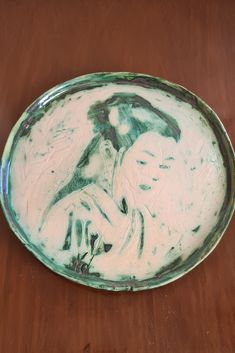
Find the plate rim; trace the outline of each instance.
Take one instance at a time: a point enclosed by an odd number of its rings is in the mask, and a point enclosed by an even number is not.
[[[12,128],[8,136],[3,152],[0,164],[0,203],[6,219],[11,229],[15,235],[23,244],[38,260],[55,273],[74,282],[98,289],[103,289],[111,291],[137,291],[151,289],[165,285],[174,281],[180,278],[192,270],[208,257],[218,244],[222,238],[233,216],[235,200],[235,177],[231,177],[235,172],[235,157],[233,147],[227,131],[218,116],[210,106],[195,94],[183,86],[158,77],[142,73],[124,72],[95,72],[79,76],[58,84],[45,92],[33,101],[23,112]],[[230,168],[231,186],[231,190],[229,211],[226,213],[227,217],[226,221],[214,242],[201,257],[196,260],[194,264],[190,265],[184,270],[181,269],[179,273],[174,275],[174,270],[172,277],[166,277],[165,280],[157,276],[142,280],[125,280],[121,281],[107,280],[97,277],[86,276],[79,274],[72,276],[73,271],[66,270],[60,266],[61,270],[56,268],[52,261],[44,261],[47,259],[45,255],[38,251],[39,249],[32,243],[24,237],[21,233],[26,234],[16,223],[9,212],[8,207],[11,202],[8,196],[8,184],[10,180],[10,171],[11,153],[14,146],[14,140],[23,122],[27,120],[32,109],[38,105],[42,107],[68,91],[68,88],[75,84],[83,84],[87,82],[91,82],[98,79],[102,81],[104,77],[110,79],[114,78],[125,79],[132,79],[139,78],[150,79],[159,83],[186,94],[195,99],[197,103],[204,107],[207,111],[211,113],[211,118],[224,141],[227,156],[230,163],[229,168],[226,167],[226,174]],[[210,126],[214,133],[216,133],[212,127],[212,121],[209,121]],[[203,243],[199,249],[206,247]],[[208,122],[208,117],[204,117]],[[210,232],[205,239],[206,240]]]

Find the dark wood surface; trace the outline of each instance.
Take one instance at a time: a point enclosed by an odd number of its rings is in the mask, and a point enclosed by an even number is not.
[[[219,115],[235,144],[235,1],[230,0],[176,1],[119,0],[115,1],[77,1],[65,0],[29,1],[0,0],[0,153],[11,129],[24,109],[38,96],[56,84],[82,74],[100,71],[128,71],[145,73],[162,77],[186,87],[204,99]],[[1,212],[0,217],[0,353],[176,353],[234,353],[235,347],[235,218],[231,223],[219,245],[206,261],[180,280],[159,289],[135,293],[112,293],[91,289],[70,282],[56,275],[41,264],[24,248],[10,230]]]

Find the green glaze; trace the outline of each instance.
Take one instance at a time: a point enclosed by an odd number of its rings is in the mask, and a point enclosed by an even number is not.
[[[63,250],[67,250],[70,249],[71,245],[71,240],[72,230],[73,214],[74,213],[70,212],[68,220],[68,227],[67,232],[65,237],[65,241],[63,246]]]
[[[215,247],[221,238],[233,214],[235,193],[234,177],[235,171],[234,153],[231,143],[223,126],[216,114],[199,98],[181,86],[148,75],[129,73],[96,73],[79,77],[54,87],[36,100],[23,114],[13,129],[9,137],[2,157],[0,173],[0,192],[2,208],[12,230],[22,242],[38,259],[55,272],[73,281],[96,288],[116,291],[123,290],[129,290],[134,291],[153,288],[166,284],[182,276],[201,262]],[[226,169],[227,186],[224,201],[218,216],[218,221],[209,233],[201,246],[185,259],[180,256],[174,258],[166,265],[156,271],[155,275],[147,279],[139,280],[133,276],[123,275],[114,281],[103,278],[101,274],[92,269],[92,261],[100,254],[112,252],[113,245],[109,242],[101,243],[99,234],[95,232],[89,236],[91,221],[83,223],[80,219],[76,219],[73,211],[68,212],[67,227],[64,237],[63,251],[68,251],[72,245],[72,233],[74,224],[78,248],[82,246],[83,239],[90,252],[90,256],[88,261],[88,253],[79,253],[71,258],[70,262],[63,265],[56,263],[54,258],[46,256],[43,247],[30,242],[30,235],[20,224],[19,217],[15,211],[12,202],[10,174],[13,155],[19,140],[28,137],[30,142],[34,142],[31,136],[32,127],[43,118],[46,113],[52,114],[59,102],[65,103],[68,96],[78,92],[89,91],[106,86],[113,83],[124,86],[142,87],[153,90],[160,90],[166,93],[169,97],[174,96],[178,101],[187,103],[199,112],[204,117],[216,136]],[[142,133],[148,130],[157,131],[166,138],[173,138],[177,144],[181,138],[181,131],[175,118],[169,114],[156,107],[139,95],[127,92],[126,94],[116,93],[104,101],[97,101],[91,105],[88,115],[90,121],[96,120],[94,136],[81,155],[72,175],[67,184],[60,188],[52,198],[44,214],[40,228],[45,224],[49,211],[62,200],[75,191],[86,187],[96,182],[93,176],[89,178],[85,178],[82,173],[84,167],[89,163],[89,159],[97,153],[102,138],[112,141],[115,150],[119,151],[122,146],[130,147]],[[141,259],[146,239],[146,230],[145,217],[139,209],[130,211],[127,198],[123,197],[121,201],[117,206],[124,217],[130,214],[132,220],[128,234],[120,249],[120,254],[130,245],[135,226],[134,218],[139,217],[140,227],[138,246],[138,255]],[[116,134],[114,129],[108,128],[107,119],[113,107],[118,107],[118,115],[121,122],[128,122],[131,126],[132,134],[120,135]],[[144,106],[150,117],[150,121],[144,124],[132,118],[132,108],[138,108]],[[111,226],[113,223],[105,209],[101,207],[94,195],[90,198],[92,203],[97,209],[101,218]],[[159,169],[171,169],[170,163],[174,162],[174,158],[169,154],[164,163],[159,165]],[[93,213],[91,203],[84,199],[79,203],[86,213]],[[147,194],[151,189],[150,185],[142,183],[138,187]],[[190,229],[192,233],[199,234],[201,230],[201,224],[196,225]],[[147,162],[143,159],[137,159],[136,164],[145,169]],[[155,157],[154,153],[146,149],[144,153],[149,157]],[[107,153],[107,162],[112,157],[108,148]],[[191,164],[191,172],[196,173],[196,167]],[[152,251],[154,255],[158,253],[158,248],[154,247]],[[156,214],[149,211],[151,218],[157,218]],[[152,181],[157,182],[158,178],[152,174]],[[24,154],[24,161],[27,162],[28,154]],[[55,174],[55,170],[51,170],[50,174]],[[123,155],[119,162],[122,164]],[[201,164],[205,163],[202,157]],[[213,145],[218,144],[214,140]]]

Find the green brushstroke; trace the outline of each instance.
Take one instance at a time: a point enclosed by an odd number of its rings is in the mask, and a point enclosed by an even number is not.
[[[93,256],[94,250],[95,241],[98,239],[99,235],[96,233],[97,234],[91,234],[90,244],[91,248],[91,253]]]
[[[201,226],[199,225],[193,229],[192,228],[192,232],[196,233],[197,232],[198,232]]]
[[[126,198],[123,197],[122,200],[122,205],[120,209],[122,213],[127,214],[128,212],[128,207],[127,203]]]
[[[156,155],[151,152],[147,150],[144,150],[143,152],[152,157],[156,157],[154,156]]]
[[[84,233],[86,246],[88,247],[89,245],[89,237],[88,232],[89,226],[91,223],[91,222],[89,219],[85,224],[85,228]]]
[[[110,219],[106,213],[100,206],[94,198],[92,197],[93,200],[96,206],[100,213],[103,217],[104,218],[111,224],[112,224],[111,220]]]
[[[77,219],[75,223],[75,227],[77,239],[77,244],[79,248],[81,246],[82,238],[82,224],[81,220]]]
[[[89,159],[95,152],[101,137],[100,135],[96,135],[91,141],[84,151],[78,163],[71,179],[68,184],[67,184],[58,192],[50,203],[48,211],[54,205],[59,201],[69,194],[76,190],[81,190],[88,185],[95,182],[94,178],[84,179],[82,176],[82,168],[89,164]]]
[[[137,256],[141,257],[143,251],[144,241],[145,230],[144,221],[144,217],[141,211],[139,209],[138,211],[140,216],[141,224],[140,242],[139,245],[140,243],[139,248],[139,255]]]
[[[67,232],[65,237],[65,241],[62,249],[65,250],[69,250],[71,246],[72,227],[73,221],[73,212],[70,212],[68,218],[68,225]]]
[[[168,264],[164,266],[162,266],[160,270],[157,272],[155,276],[158,278],[160,278],[164,275],[165,275],[170,272],[171,272],[178,266],[182,263],[182,258],[183,257],[179,256],[178,257]]]
[[[82,200],[81,203],[81,205],[89,211],[91,211],[91,209],[88,203],[87,202]]]
[[[119,252],[120,253],[122,253],[125,248],[126,248],[130,241],[134,233],[135,225],[135,217],[136,213],[135,210],[132,210],[131,223],[130,229],[127,235],[126,239],[121,248]]]

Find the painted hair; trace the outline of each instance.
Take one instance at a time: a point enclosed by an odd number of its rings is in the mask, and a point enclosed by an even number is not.
[[[166,113],[153,106],[152,104],[143,98],[135,94],[127,93],[114,93],[112,97],[102,102],[98,101],[91,106],[88,112],[88,117],[92,122],[94,127],[93,130],[95,133],[99,133],[106,139],[111,140],[114,147],[117,150],[124,146],[128,148],[133,144],[140,135],[148,131],[156,131],[160,134],[166,137],[170,137],[174,138],[176,142],[179,140],[181,132],[179,127],[177,121]],[[111,111],[116,106],[117,111],[119,126],[113,126],[109,118]],[[134,116],[134,109],[143,109],[148,116],[149,119],[141,120]],[[119,132],[120,126],[126,125],[127,131],[124,133]]]

